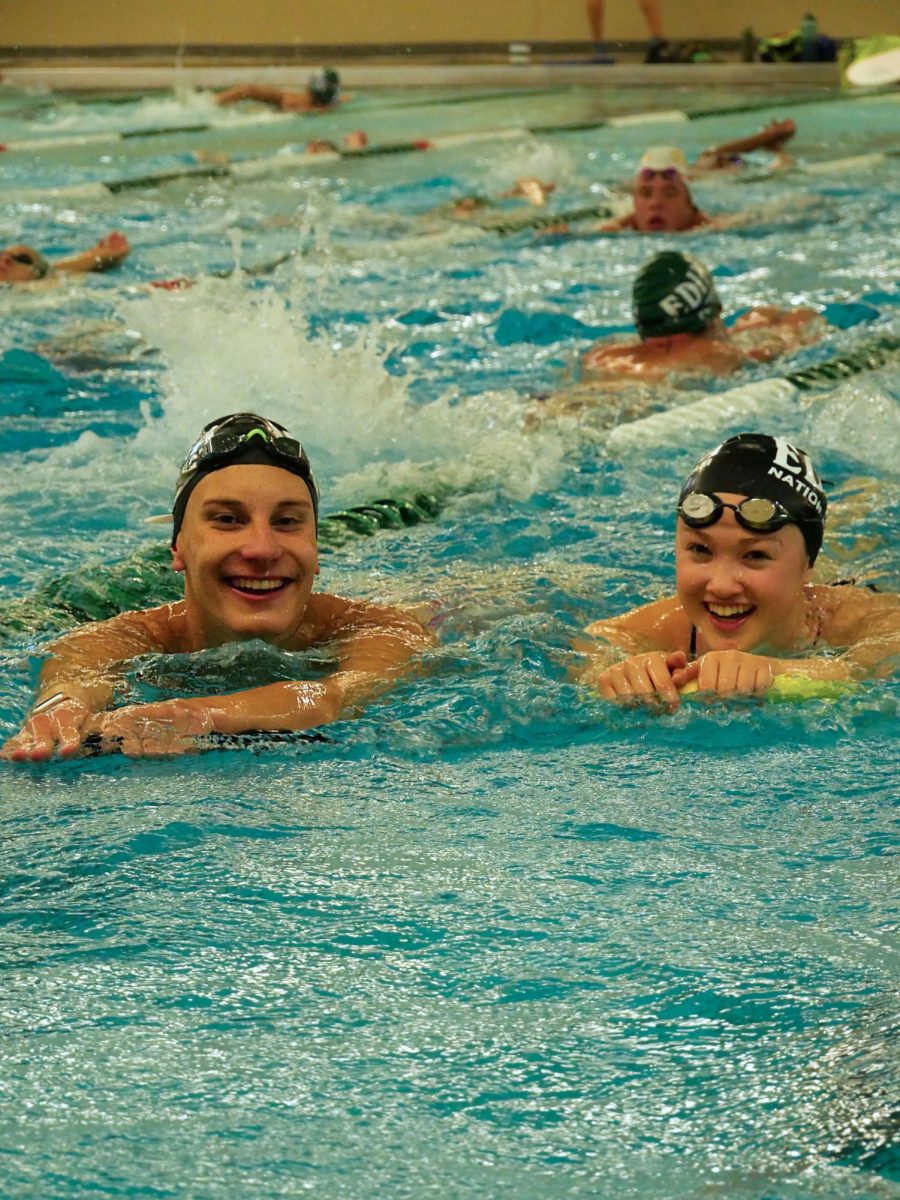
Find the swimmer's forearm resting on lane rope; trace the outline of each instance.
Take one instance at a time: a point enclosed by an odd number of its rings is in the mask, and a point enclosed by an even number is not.
[[[334,721],[347,710],[387,690],[408,665],[413,655],[430,645],[430,637],[416,620],[394,613],[386,622],[383,610],[374,609],[370,619],[359,618],[337,638],[338,669],[325,679],[314,681],[286,681],[224,695],[180,698],[104,711],[113,698],[115,686],[132,660],[143,654],[171,651],[156,639],[142,614],[126,614],[73,632],[51,648],[51,654],[42,671],[38,698],[19,734],[6,743],[6,757],[50,757],[57,748],[64,755],[76,754],[86,738],[97,735],[103,740],[121,739],[126,750],[135,738],[167,746],[172,738],[185,740],[211,733],[235,734],[252,730],[303,730]]]
[[[684,651],[670,651],[651,644],[627,627],[627,618],[594,624],[590,632],[602,642],[578,647],[588,653],[588,662],[578,670],[579,681],[610,699],[623,694],[662,696],[677,703],[678,695],[686,684],[696,681],[699,689],[730,694],[737,691],[752,693],[766,692],[777,676],[798,676],[819,681],[855,682],[870,676],[884,677],[892,673],[900,656],[900,632],[896,602],[892,597],[867,594],[865,607],[842,622],[839,641],[850,647],[834,657],[816,656],[789,658],[731,650],[709,652],[688,663]]]

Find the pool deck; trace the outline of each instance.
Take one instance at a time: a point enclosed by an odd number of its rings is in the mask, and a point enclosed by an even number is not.
[[[333,64],[339,70],[345,89],[412,88],[542,88],[572,85],[605,88],[672,86],[714,87],[787,88],[836,87],[840,83],[837,64],[781,64],[730,62],[648,65],[638,61],[623,61],[608,65],[576,60],[514,63],[482,63],[452,64],[429,62],[364,63],[338,60]],[[291,87],[305,86],[314,64],[267,65],[259,64],[171,65],[76,60],[2,65],[2,86],[64,90],[146,90],[179,88],[218,88],[241,82],[255,82]]]

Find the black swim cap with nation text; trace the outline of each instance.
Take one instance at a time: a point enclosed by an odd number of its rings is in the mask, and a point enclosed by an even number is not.
[[[719,494],[726,493],[773,500],[784,508],[803,536],[810,562],[814,562],[822,543],[827,502],[822,483],[807,453],[781,438],[759,433],[744,433],[730,438],[704,456],[697,464],[683,485],[679,497],[679,505],[689,493]]]

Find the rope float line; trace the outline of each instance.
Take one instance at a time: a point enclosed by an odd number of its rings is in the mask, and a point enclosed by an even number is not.
[[[181,597],[180,582],[171,569],[171,554],[167,544],[155,543],[148,547],[141,547],[125,559],[97,570],[96,564],[86,570],[67,573],[38,586],[27,599],[0,601],[0,637],[25,633],[33,637],[80,623],[103,620],[124,611],[177,600]],[[383,498],[327,515],[319,521],[318,538],[320,550],[334,550],[359,537],[373,536],[383,529],[399,530],[435,520],[444,505],[438,494],[422,492],[407,498]]]
[[[520,139],[530,132],[523,126],[472,133],[441,135],[431,139],[404,143],[388,143],[384,147],[372,146],[359,150],[338,150],[316,153],[277,154],[266,158],[245,160],[241,162],[192,166],[133,178],[31,189],[16,188],[0,191],[0,201],[12,201],[35,195],[53,198],[102,198],[128,190],[152,187],[183,179],[206,178],[231,178],[241,181],[264,178],[283,170],[381,155],[438,150],[487,141]]]
[[[787,374],[783,377],[744,385],[615,427],[609,433],[606,445],[608,454],[617,454],[669,444],[678,445],[684,432],[689,429],[693,438],[700,428],[712,439],[738,423],[746,427],[752,420],[763,424],[782,412],[792,398],[821,386],[828,386],[862,372],[885,365],[900,349],[900,339],[882,338],[867,344],[857,351]]]
[[[12,141],[0,145],[0,150],[11,152],[30,152],[42,149],[159,137],[172,135],[235,130],[294,122],[299,119],[295,113],[251,118],[233,123],[202,122],[119,131],[108,131]],[[689,113],[681,110],[650,111],[594,120],[530,126],[528,133],[568,132],[655,122],[682,122],[762,110],[773,106],[771,101],[709,108]],[[545,89],[522,89],[506,92],[500,91],[465,97],[435,99],[388,106],[397,108],[432,107],[450,104],[475,102],[487,99],[560,93],[570,89],[560,87]],[[895,89],[885,88],[877,90],[831,96],[809,96],[790,100],[791,106],[827,103],[839,100],[900,99]],[[369,153],[380,153],[378,146],[367,149]],[[345,152],[348,157],[361,152]]]

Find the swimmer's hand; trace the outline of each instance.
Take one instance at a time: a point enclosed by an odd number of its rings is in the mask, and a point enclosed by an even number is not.
[[[772,685],[775,675],[772,662],[768,657],[734,650],[708,652],[698,659],[673,671],[673,685],[680,691],[688,682],[696,681],[696,691],[726,697],[741,695],[761,695],[766,693]]]
[[[669,711],[674,711],[680,703],[677,679],[686,670],[687,656],[682,652],[651,651],[637,654],[596,672],[589,665],[582,675],[583,682],[599,691],[603,698],[619,703],[648,703],[665,706]]]
[[[83,741],[87,734],[87,725],[93,715],[90,708],[80,700],[59,693],[37,703],[19,733],[7,741],[0,751],[0,758],[14,762],[46,762],[56,754],[63,758],[71,758],[81,751]]]
[[[195,701],[181,698],[167,701],[127,706],[96,715],[86,726],[85,734],[98,740],[101,753],[119,752],[130,757],[162,757],[194,752],[200,749],[196,739],[213,730],[212,714],[205,706]]]

